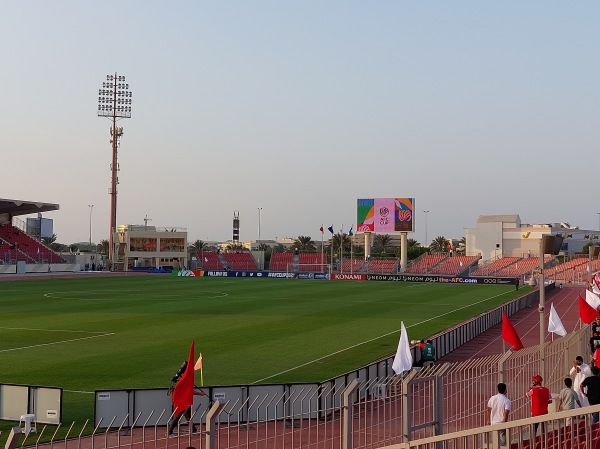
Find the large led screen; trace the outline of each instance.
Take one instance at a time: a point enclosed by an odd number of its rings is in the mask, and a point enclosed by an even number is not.
[[[415,202],[414,198],[376,198],[372,199],[357,199],[357,232],[364,232],[387,233],[402,232],[414,232],[414,208]]]

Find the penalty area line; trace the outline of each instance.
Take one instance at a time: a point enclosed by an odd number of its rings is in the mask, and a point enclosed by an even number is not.
[[[398,332],[398,330],[395,330],[381,335],[358,343],[331,353],[288,369],[253,382],[251,384],[256,384],[287,373],[321,361],[330,357],[371,342],[388,336]],[[504,295],[509,292],[505,292],[481,300],[465,306],[459,307],[450,311],[427,319],[411,325],[407,326],[407,329],[417,326],[442,317],[463,309],[479,304]]]
[[[105,333],[105,334],[89,336],[73,339],[59,341],[47,343],[43,343],[35,345],[0,350],[0,353],[28,349],[39,347],[47,346],[66,343],[84,340],[95,338],[115,335],[115,333]]]

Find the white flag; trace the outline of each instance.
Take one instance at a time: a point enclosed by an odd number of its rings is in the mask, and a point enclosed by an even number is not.
[[[206,256],[204,259],[204,262],[208,262],[208,258]]]
[[[560,336],[565,336],[567,333],[554,307],[552,303],[550,311],[548,328],[548,332],[555,333]]]
[[[400,374],[405,371],[408,371],[412,369],[413,362],[412,355],[410,350],[409,341],[405,327],[403,322],[401,322],[401,333],[398,347],[392,366],[393,369],[396,374]]]
[[[588,290],[586,290],[586,299],[585,297],[586,302],[596,310],[600,307],[600,300],[599,296],[595,294]]]

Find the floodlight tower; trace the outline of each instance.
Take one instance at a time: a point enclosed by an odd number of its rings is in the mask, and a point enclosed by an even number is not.
[[[99,91],[97,116],[108,118],[112,120],[112,126],[110,130],[112,150],[112,161],[110,166],[111,174],[111,185],[109,191],[111,201],[110,214],[110,225],[108,258],[110,263],[112,263],[113,253],[113,234],[116,229],[117,191],[118,180],[117,171],[119,170],[117,156],[120,139],[123,134],[123,127],[117,127],[117,121],[124,118],[131,118],[131,112],[132,94],[129,90],[129,85],[125,83],[125,77],[116,73],[113,75],[107,75],[106,80]]]

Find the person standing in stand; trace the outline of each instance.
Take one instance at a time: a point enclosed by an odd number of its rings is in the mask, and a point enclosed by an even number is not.
[[[487,404],[486,413],[486,423],[491,425],[499,423],[503,423],[508,421],[508,417],[511,409],[511,401],[507,398],[506,393],[507,389],[506,384],[500,382],[497,386],[498,393],[490,398]],[[502,430],[500,433],[500,443],[502,446],[506,446],[506,430]]]
[[[526,396],[531,398],[531,413],[533,417],[540,416],[548,414],[548,404],[552,403],[552,397],[550,391],[547,387],[542,386],[543,378],[539,375],[532,376],[532,387],[526,394]],[[537,433],[538,423],[534,423],[534,435]],[[542,432],[545,432],[545,426],[542,422]]]
[[[588,401],[590,406],[600,404],[600,377],[597,375],[600,373],[600,369],[596,366],[592,366],[591,371],[592,375],[586,378],[582,381],[581,386],[585,388],[584,393]],[[599,413],[595,411],[592,415],[592,424],[599,422]]]
[[[573,377],[573,388],[578,397],[580,403],[582,407],[590,405],[589,404],[581,387],[581,384],[584,379],[592,375],[589,365],[583,362],[583,356],[577,356],[571,369],[569,374]]]

